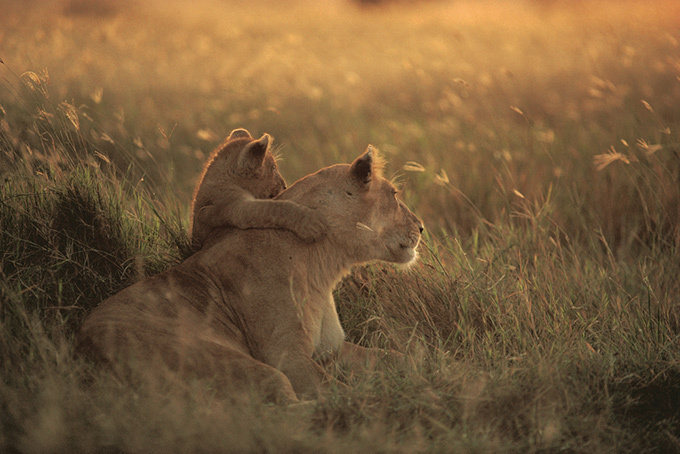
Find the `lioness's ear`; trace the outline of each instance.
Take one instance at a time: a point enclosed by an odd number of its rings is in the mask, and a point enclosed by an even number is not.
[[[230,134],[227,140],[231,140],[239,138],[253,138],[247,130],[242,128],[240,128],[233,130]]]
[[[241,153],[238,161],[239,167],[242,171],[249,172],[253,172],[263,165],[264,159],[270,143],[270,137],[268,134],[264,134],[261,138],[248,144]]]
[[[351,165],[350,170],[350,174],[354,180],[362,186],[368,185],[371,181],[373,173],[373,167],[374,149],[370,144],[364,153],[357,158]]]

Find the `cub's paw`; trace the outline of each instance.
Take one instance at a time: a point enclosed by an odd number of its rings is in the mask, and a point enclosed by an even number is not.
[[[220,215],[220,210],[219,206],[215,205],[208,205],[201,207],[196,216],[195,223],[198,223],[204,226],[208,226],[212,227],[215,223],[215,219],[217,219]]]
[[[203,207],[197,212],[193,221],[191,236],[191,241],[193,249],[197,250],[201,249],[205,241],[215,226],[220,225],[215,222],[220,217],[220,206],[209,205]]]
[[[315,210],[310,209],[306,209],[297,224],[293,230],[296,235],[302,240],[309,243],[317,241],[324,237],[327,231],[327,224],[323,216]]]

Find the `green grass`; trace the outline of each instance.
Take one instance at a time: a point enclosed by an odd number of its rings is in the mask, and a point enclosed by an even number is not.
[[[274,451],[389,452],[671,452],[680,449],[680,157],[680,38],[677,5],[593,2],[573,10],[562,4],[439,3],[361,10],[346,3],[226,4],[215,2],[187,8],[180,1],[161,8],[153,2],[100,2],[97,7],[74,1],[6,6],[0,35],[3,84],[0,96],[0,452],[110,451],[115,452]],[[281,169],[289,182],[330,163],[347,162],[372,143],[389,157],[387,171],[403,185],[405,202],[424,220],[427,231],[419,262],[406,271],[382,263],[355,270],[335,292],[341,319],[350,339],[363,345],[390,347],[407,353],[409,367],[360,375],[329,365],[328,370],[350,387],[328,389],[313,406],[285,408],[220,401],[200,381],[181,388],[152,383],[130,386],[73,354],[73,337],[84,315],[101,300],[137,280],[180,262],[188,253],[186,230],[191,192],[207,154],[235,126],[273,134],[283,147]]]

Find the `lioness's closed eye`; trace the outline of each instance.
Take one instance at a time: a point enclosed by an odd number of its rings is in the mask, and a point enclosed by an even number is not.
[[[229,226],[241,229],[260,228],[281,228],[291,230],[303,241],[312,242],[321,238],[327,229],[323,219],[316,211],[289,201],[271,201],[287,187],[285,181],[278,171],[276,161],[270,150],[271,137],[266,134],[256,141],[246,129],[237,129],[232,132],[224,143],[214,151],[196,187],[192,205],[192,216],[191,241],[194,248],[200,249],[212,230],[218,227]]]

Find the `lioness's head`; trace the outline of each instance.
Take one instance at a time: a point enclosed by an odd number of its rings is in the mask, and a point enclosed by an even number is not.
[[[382,176],[382,161],[376,149],[370,147],[351,164],[340,164],[327,167],[298,181],[280,195],[280,199],[290,199],[309,207],[319,210],[326,217],[329,227],[327,237],[345,250],[357,261],[382,260],[395,263],[406,264],[411,263],[418,256],[416,251],[423,229],[423,225],[419,218],[409,210],[399,198],[399,191],[387,180]]]
[[[271,138],[267,133],[257,140],[253,139],[248,131],[244,129],[236,129],[231,133],[214,158],[210,169],[217,174],[228,175],[233,183],[250,193],[256,198],[262,199],[275,197],[287,187],[285,181],[278,171],[277,163],[270,149]]]

